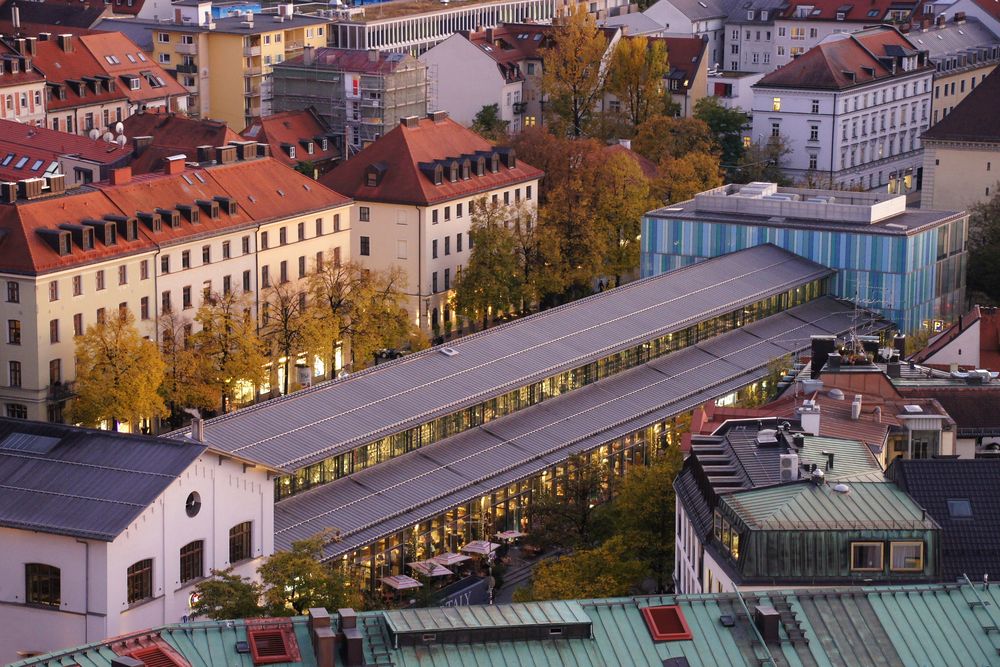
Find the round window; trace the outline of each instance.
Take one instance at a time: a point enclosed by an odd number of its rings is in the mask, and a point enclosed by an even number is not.
[[[201,506],[201,500],[200,495],[196,492],[191,492],[186,499],[186,512],[189,517],[194,517],[199,513]]]

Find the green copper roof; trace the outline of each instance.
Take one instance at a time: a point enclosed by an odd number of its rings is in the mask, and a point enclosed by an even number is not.
[[[428,632],[501,626],[512,627],[542,625],[590,624],[591,620],[576,603],[564,601],[552,601],[507,605],[444,607],[388,611],[384,613],[386,624],[391,631],[398,633]]]
[[[798,452],[801,463],[816,464],[820,470],[824,470],[828,480],[838,480],[874,472],[880,480],[883,476],[883,471],[877,460],[868,447],[862,441],[827,437],[805,436],[803,449]],[[829,470],[824,469],[829,459],[823,452],[828,452],[834,454],[834,468]]]
[[[936,529],[938,525],[906,494],[890,482],[850,482],[846,493],[836,492],[833,482],[818,485],[805,481],[738,493],[722,497],[720,503],[729,507],[750,528],[756,530],[890,530]]]

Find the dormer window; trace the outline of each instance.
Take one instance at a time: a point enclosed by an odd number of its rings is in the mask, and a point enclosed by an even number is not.
[[[475,173],[477,176],[481,176],[485,174],[485,157],[480,157],[476,159],[475,168]]]
[[[386,171],[386,165],[383,161],[369,165],[366,169],[365,174],[365,185],[368,187],[378,187]]]
[[[435,185],[441,185],[443,182],[443,167],[439,164],[435,166],[433,172],[433,181]]]
[[[470,177],[471,168],[471,164],[470,160],[466,159],[461,164],[461,178],[464,180],[468,180]]]
[[[325,151],[329,150],[329,142],[328,138],[324,137],[320,139],[321,151]]]
[[[491,157],[490,166],[490,170],[493,174],[499,172],[500,166],[500,158],[497,153],[493,153]]]
[[[449,170],[449,181],[453,183],[458,181],[459,177],[459,167],[457,162],[451,162]]]
[[[768,19],[768,11],[766,10],[762,10],[761,13],[761,21],[767,21]]]

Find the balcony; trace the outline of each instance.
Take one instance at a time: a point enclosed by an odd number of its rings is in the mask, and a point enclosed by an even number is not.
[[[184,44],[186,43],[179,43],[175,46],[175,50],[178,54],[187,55],[195,55],[197,52],[197,43]]]
[[[243,50],[243,56],[247,57],[261,56],[261,48],[259,44],[255,46],[245,46]]]
[[[198,67],[196,63],[189,64],[179,64],[176,69],[177,73],[197,74],[198,70]]]
[[[250,76],[248,77],[259,76],[262,74],[262,68],[259,66],[255,66],[249,67],[244,68],[244,76]]]
[[[75,396],[75,382],[56,382],[49,385],[48,392],[48,400],[59,401],[65,400]]]

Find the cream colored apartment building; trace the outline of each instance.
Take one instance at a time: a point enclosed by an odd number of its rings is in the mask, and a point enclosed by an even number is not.
[[[7,416],[61,422],[65,401],[72,396],[74,378],[74,337],[96,322],[128,308],[143,335],[157,340],[159,319],[166,309],[179,314],[194,332],[194,316],[206,292],[249,291],[259,304],[268,278],[280,282],[284,266],[288,281],[297,281],[313,270],[319,257],[350,257],[349,200],[269,157],[258,158],[259,144],[247,142],[212,149],[217,165],[204,167],[170,159],[163,174],[133,179],[128,167],[114,171],[111,180],[65,193],[61,176],[2,184],[0,194],[0,229],[5,235],[5,251],[0,262],[0,319],[5,330],[0,352],[0,401]]]

